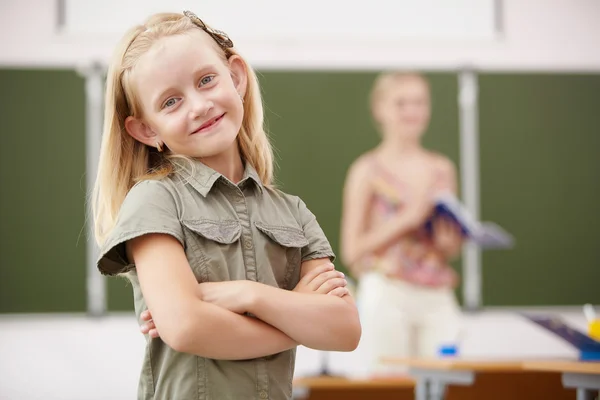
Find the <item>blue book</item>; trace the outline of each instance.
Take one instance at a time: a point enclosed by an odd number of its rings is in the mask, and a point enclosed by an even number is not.
[[[475,220],[472,216],[455,196],[447,192],[436,197],[434,204],[434,211],[432,216],[426,223],[426,229],[431,233],[433,221],[437,218],[442,217],[450,219],[459,225],[464,237],[470,241],[485,249],[506,249],[514,247],[514,238],[502,228],[496,224],[491,222],[480,222]]]
[[[582,359],[595,360],[600,360],[600,342],[572,327],[568,325],[560,318],[553,316],[537,316],[522,314],[525,318],[553,333],[572,345],[574,347],[579,350]]]

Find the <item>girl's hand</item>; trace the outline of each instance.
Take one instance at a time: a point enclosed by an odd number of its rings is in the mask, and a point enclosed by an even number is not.
[[[212,282],[205,282],[198,285],[199,294],[201,300],[219,306],[235,313],[242,314],[248,311],[248,306],[252,302],[254,294],[253,290],[256,288],[257,282],[246,280],[234,280],[236,281]]]
[[[319,266],[310,271],[303,277],[300,280],[293,291],[301,293],[310,293],[335,295],[341,297],[342,297],[350,293],[346,287],[347,282],[343,273],[335,270],[332,263],[326,263]]]
[[[140,331],[144,334],[148,334],[152,338],[157,338],[160,336],[158,331],[152,319],[150,311],[146,310],[141,313],[141,319],[142,323],[140,326]]]

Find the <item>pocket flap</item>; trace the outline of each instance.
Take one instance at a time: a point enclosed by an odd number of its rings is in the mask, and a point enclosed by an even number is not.
[[[272,240],[284,247],[301,248],[309,244],[308,240],[305,238],[304,233],[301,229],[294,227],[271,225],[265,224],[261,222],[254,222],[255,226]]]
[[[241,226],[239,222],[235,220],[226,220],[222,221],[216,220],[183,220],[182,222],[187,228],[210,240],[224,244],[230,244],[238,240],[241,234]]]

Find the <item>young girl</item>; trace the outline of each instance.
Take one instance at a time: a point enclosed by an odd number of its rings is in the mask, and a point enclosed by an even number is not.
[[[351,351],[357,346],[361,330],[355,306],[345,287],[343,275],[332,268],[332,250],[314,216],[300,199],[272,188],[272,151],[263,128],[263,113],[259,88],[254,72],[237,52],[228,36],[207,26],[194,13],[158,14],[131,30],[121,41],[108,71],[104,131],[95,196],[96,236],[102,248],[98,268],[107,275],[126,274],[133,286],[136,315],[150,311],[154,330],[160,331],[160,338],[148,338],[139,384],[139,399],[291,399],[296,345],[300,344],[319,350]]]
[[[458,327],[459,310],[453,292],[458,278],[447,262],[459,252],[462,237],[457,226],[443,219],[435,219],[432,236],[423,227],[432,210],[432,200],[436,193],[443,191],[456,192],[455,170],[453,164],[445,157],[423,149],[419,141],[428,124],[430,115],[429,83],[420,75],[404,73],[384,73],[377,79],[372,94],[371,103],[373,116],[383,137],[381,144],[356,160],[350,169],[345,183],[342,228],[342,253],[344,261],[360,279],[358,299],[363,330],[362,346],[369,356],[368,368],[370,373],[383,373],[388,369],[377,361],[382,357],[434,356],[444,341],[452,341]]]

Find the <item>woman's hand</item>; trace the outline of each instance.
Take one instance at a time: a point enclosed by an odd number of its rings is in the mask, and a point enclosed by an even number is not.
[[[448,218],[442,216],[434,219],[433,224],[433,239],[435,248],[447,259],[452,258],[457,255],[461,247],[463,239],[461,230],[458,224]]]

